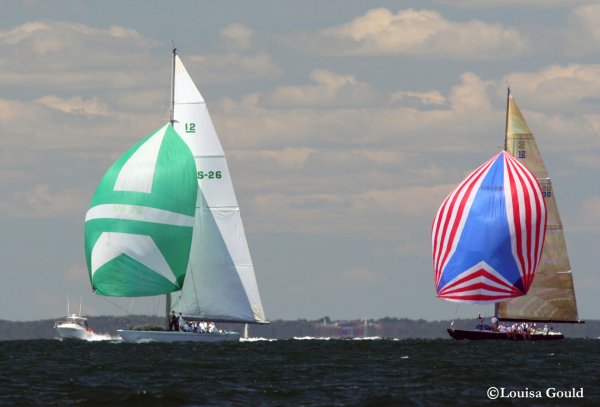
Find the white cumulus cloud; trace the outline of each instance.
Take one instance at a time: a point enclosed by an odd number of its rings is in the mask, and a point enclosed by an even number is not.
[[[358,80],[353,75],[342,75],[323,69],[317,69],[312,71],[311,78],[314,82],[314,85],[297,86],[283,86],[278,88],[267,97],[268,103],[278,106],[303,106],[310,107],[330,105],[334,105],[339,107],[365,104],[373,100],[374,96],[374,92],[369,85]]]
[[[253,39],[254,33],[251,29],[242,24],[236,24],[231,24],[227,26],[220,31],[220,36],[226,43],[228,45],[235,48],[247,48],[251,43]]]
[[[370,10],[348,23],[323,30],[315,36],[306,35],[301,38],[305,45],[317,51],[344,55],[410,55],[419,57],[443,59],[495,60],[509,58],[526,53],[529,49],[528,41],[517,29],[505,27],[498,23],[492,24],[477,20],[463,22],[447,20],[439,11],[429,10],[402,10],[395,13],[384,7]]]
[[[589,65],[581,64],[569,64],[567,65],[552,65],[533,72],[516,72],[509,75],[505,78],[505,83],[508,83],[521,100],[538,110],[547,110],[565,113],[571,111],[577,111],[581,113],[585,111],[597,113],[600,100],[600,65],[596,64]]]

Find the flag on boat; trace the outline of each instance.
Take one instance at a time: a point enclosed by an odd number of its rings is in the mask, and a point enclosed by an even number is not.
[[[467,177],[443,202],[433,222],[432,229],[432,251],[435,286],[438,297],[453,301],[479,303],[496,302],[526,294],[532,282],[539,263],[543,246],[547,219],[546,209],[542,190],[534,175],[522,164],[507,152],[502,151],[482,165]]]

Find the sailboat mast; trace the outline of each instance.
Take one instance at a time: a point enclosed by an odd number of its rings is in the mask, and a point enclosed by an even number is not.
[[[169,120],[171,124],[172,126],[174,122],[174,92],[175,72],[176,48],[173,48],[172,55],[173,53],[172,60],[172,67],[171,88],[171,93],[170,114],[170,118]]]
[[[504,147],[504,151],[508,151],[507,141],[508,139],[508,130],[509,110],[509,102],[511,93],[510,92],[510,87],[508,87],[507,90],[506,112],[505,129]]]
[[[509,111],[509,107],[510,95],[511,95],[510,91],[510,87],[507,87],[506,111],[505,125],[504,142],[504,151],[508,151],[508,131]],[[498,317],[499,313],[499,303],[495,303],[494,306],[494,316]]]
[[[169,292],[165,297],[166,297],[166,311],[165,309],[166,315],[166,326],[168,327],[170,323],[170,316],[171,300],[171,296]]]
[[[172,65],[171,88],[171,92],[170,115],[170,122],[172,126],[174,123],[174,91],[175,73],[176,53],[176,49],[177,48],[173,47],[172,54]],[[165,308],[166,324],[168,328],[170,322],[171,302],[171,296],[168,292],[165,297]]]

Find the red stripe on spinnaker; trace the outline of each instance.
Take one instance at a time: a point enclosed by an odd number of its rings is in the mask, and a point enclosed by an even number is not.
[[[545,202],[542,189],[535,175],[523,164],[516,160],[514,161],[521,166],[523,175],[529,182],[533,195],[532,199],[535,205],[535,229],[533,233],[532,261],[531,270],[527,282],[529,288],[533,280],[534,276],[538,268],[544,241],[547,218],[547,214]]]
[[[462,293],[472,292],[478,290],[485,290],[487,291],[505,295],[510,294],[510,295],[518,293],[522,295],[522,292],[518,290],[517,291],[500,289],[497,287],[486,283],[481,281],[476,281],[469,285],[459,288],[452,290],[444,290],[440,292],[440,296]]]
[[[446,299],[455,300],[469,301],[478,302],[485,302],[483,301],[492,302],[496,302],[510,298],[517,297],[523,294],[509,296],[511,297],[501,296],[484,295],[478,294],[480,295],[466,295],[462,296],[458,295],[454,296],[442,296],[438,295],[438,297]]]
[[[512,205],[513,215],[512,219],[508,219],[508,222],[512,222],[515,232],[515,236],[516,242],[515,247],[517,256],[517,260],[520,266],[520,271],[523,284],[524,283],[526,272],[525,259],[524,261],[522,250],[522,238],[521,221],[520,223],[522,209],[519,203],[519,194],[516,185],[513,171],[508,170],[505,164],[505,170],[509,178],[510,194],[511,194],[510,198]],[[509,154],[504,153],[506,158]]]
[[[509,155],[510,159],[510,169],[516,174],[523,192],[523,200],[525,207],[525,211],[526,241],[527,261],[523,264],[524,268],[523,282],[525,290],[528,290],[532,282],[539,263],[545,231],[545,220],[546,216],[545,205],[542,210],[543,201],[541,188],[535,176],[521,163],[513,157]],[[543,229],[542,226],[542,216],[544,218]]]
[[[537,264],[539,256],[537,252],[538,243],[540,236],[537,226],[542,215],[539,205],[537,191],[542,191],[537,181],[526,167],[516,160],[516,166],[520,165],[521,169],[520,173],[529,187],[527,190],[527,201],[530,205],[532,214],[528,224],[530,231],[529,233],[530,237],[528,249],[530,254],[530,260],[528,272],[526,279],[526,291],[530,287],[537,268]]]
[[[443,248],[437,247],[434,248],[435,266],[435,285],[437,290],[443,271],[442,267],[452,249],[456,235],[456,231],[462,220],[464,210],[466,204],[469,200],[473,189],[478,180],[484,175],[497,156],[483,164],[466,178],[455,190],[444,202],[438,216],[445,214],[445,221],[441,231],[439,228],[439,222],[436,232],[436,238],[438,238]],[[454,221],[450,229],[450,232],[447,238],[449,224],[458,197],[463,190],[466,190],[458,204]],[[450,199],[450,204],[446,210],[446,204]],[[440,239],[440,230],[442,234]]]
[[[483,277],[488,279],[500,285],[504,286],[508,290],[516,292],[520,292],[520,290],[516,287],[503,281],[496,276],[484,269],[478,269],[480,270],[474,271],[463,277],[457,280],[453,281],[445,286],[439,291],[442,292],[451,289],[456,286],[464,283],[474,279]]]

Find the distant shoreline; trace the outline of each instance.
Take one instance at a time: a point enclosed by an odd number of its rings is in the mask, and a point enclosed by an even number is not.
[[[328,337],[333,338],[356,337],[376,337],[406,339],[410,338],[421,339],[449,338],[446,331],[452,320],[431,321],[389,317],[377,319],[367,319],[366,325],[364,319],[346,320],[331,320],[326,317],[316,320],[275,320],[266,325],[248,325],[249,337],[260,337],[278,339],[289,339],[295,337]],[[0,340],[52,339],[56,337],[54,329],[54,323],[62,318],[33,321],[14,321],[0,320]],[[117,329],[128,328],[143,325],[164,325],[165,317],[140,315],[128,316],[87,316],[90,327],[96,332],[115,335]],[[553,324],[554,328],[564,333],[566,338],[600,338],[600,321],[592,320],[582,324]],[[468,329],[474,327],[476,323],[476,319],[456,319],[453,326],[458,329]],[[244,324],[230,324],[220,323],[216,325],[221,329],[243,332]]]

